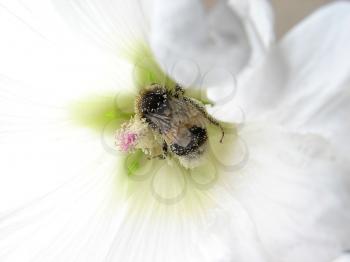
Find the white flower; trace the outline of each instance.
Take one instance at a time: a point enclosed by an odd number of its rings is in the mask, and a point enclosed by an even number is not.
[[[251,32],[255,39],[245,40],[244,34],[237,35],[245,44],[233,49],[231,55],[239,54],[239,64],[223,61],[226,72],[247,72],[239,75],[235,100],[207,109],[218,118],[235,123],[234,133],[229,129],[221,146],[215,134],[210,139],[210,154],[204,166],[189,171],[170,160],[146,160],[142,154],[119,155],[113,146],[115,129],[132,116],[132,100],[139,86],[154,80],[172,84],[159,70],[143,45],[139,44],[140,36],[148,36],[148,17],[156,19],[162,16],[146,15],[152,8],[130,1],[60,1],[54,6],[44,1],[1,1],[0,32],[6,40],[0,42],[1,137],[0,206],[3,211],[26,202],[24,206],[2,216],[0,222],[0,261],[170,261],[269,261],[307,261],[330,262],[350,248],[350,181],[349,150],[346,145],[349,131],[349,42],[350,4],[337,3],[324,8],[306,20],[269,51],[265,62],[258,66],[264,50],[271,41],[269,26],[262,26],[254,21],[268,21],[269,11],[263,8],[256,11],[254,3],[265,3],[257,1],[232,2],[242,24],[235,32]],[[171,38],[171,34],[153,34],[152,47],[163,68],[176,78],[182,76],[183,69],[171,70],[177,61],[171,53],[179,47],[166,45],[169,56],[162,55],[161,35],[165,40]],[[196,61],[202,74],[213,69],[205,66],[217,59],[209,51],[203,63],[193,47],[192,52],[184,52],[184,61]],[[73,26],[99,45],[99,49],[85,44],[85,37],[72,33],[68,26]],[[208,93],[209,98],[218,101],[228,82],[223,80],[221,88]],[[237,105],[243,109],[246,121],[237,120],[231,109]],[[71,23],[64,24],[55,9],[60,10]],[[227,12],[225,18],[229,19],[236,13]],[[211,80],[206,73],[203,77],[212,86]],[[193,39],[180,38],[191,45]],[[210,32],[219,33],[221,26]],[[198,15],[196,19],[211,17]],[[180,82],[187,82],[187,74]],[[160,24],[152,22],[154,29]],[[241,55],[237,50],[248,53]]]

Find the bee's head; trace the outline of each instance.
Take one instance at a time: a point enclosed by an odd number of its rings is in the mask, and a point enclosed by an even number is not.
[[[162,114],[164,111],[168,106],[168,94],[167,90],[163,87],[159,85],[152,85],[141,94],[139,98],[138,105],[138,110],[141,116],[147,118],[147,115],[154,114]]]
[[[169,107],[169,93],[166,88],[162,86],[157,84],[153,84],[142,91],[137,100],[136,109],[138,115],[142,118],[146,120],[151,127],[156,129],[160,129],[160,125],[159,120],[165,113]]]

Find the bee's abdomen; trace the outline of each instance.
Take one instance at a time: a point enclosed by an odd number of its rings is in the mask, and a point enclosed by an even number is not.
[[[192,126],[194,127],[189,128],[189,130],[191,134],[191,139],[187,146],[182,146],[178,144],[174,144],[170,145],[170,150],[175,154],[179,156],[185,156],[198,151],[199,147],[203,145],[207,140],[207,133],[206,129],[201,127],[196,126]]]

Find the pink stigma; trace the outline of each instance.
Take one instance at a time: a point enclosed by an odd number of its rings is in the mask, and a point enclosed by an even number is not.
[[[137,138],[137,134],[136,133],[126,132],[125,133],[117,134],[116,139],[117,139],[116,144],[122,152],[127,152],[134,147],[135,142]]]

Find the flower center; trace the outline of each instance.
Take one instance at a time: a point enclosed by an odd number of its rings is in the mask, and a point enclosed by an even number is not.
[[[84,98],[72,104],[71,117],[75,123],[98,133],[101,139],[101,144],[106,151],[116,157],[116,194],[125,194],[129,201],[134,201],[134,206],[145,206],[145,202],[154,205],[154,200],[166,204],[175,204],[187,210],[203,207],[203,203],[210,204],[213,197],[207,197],[204,191],[210,190],[217,184],[225,184],[227,179],[232,179],[232,170],[237,170],[244,164],[247,158],[247,149],[244,142],[239,138],[236,126],[225,122],[225,139],[223,140],[223,129],[220,123],[208,114],[204,104],[211,104],[202,90],[193,88],[186,89],[186,93],[169,77],[159,67],[148,48],[143,45],[136,45],[131,54],[131,60],[135,67],[133,73],[133,83],[128,90],[123,89],[115,95],[115,91]]]

